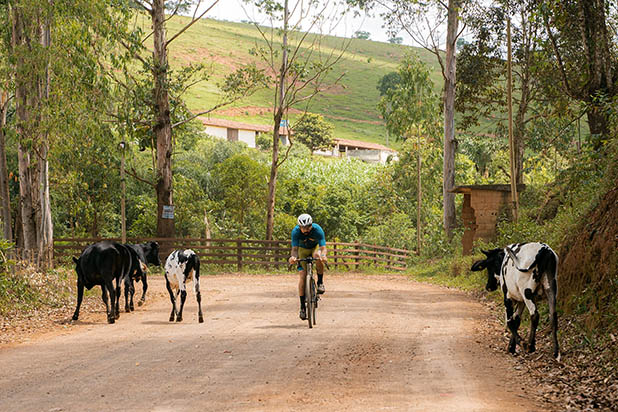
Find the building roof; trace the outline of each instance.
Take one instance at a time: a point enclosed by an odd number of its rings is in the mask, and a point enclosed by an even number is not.
[[[335,144],[341,146],[345,146],[349,148],[357,149],[370,150],[378,150],[383,151],[396,152],[395,150],[380,144],[374,143],[355,140],[335,138]]]
[[[469,193],[473,190],[500,191],[501,192],[510,192],[512,187],[508,184],[489,184],[487,185],[467,185],[457,186],[449,191],[455,193]],[[517,190],[521,191],[525,190],[526,185],[522,184],[517,184]]]
[[[206,126],[222,127],[227,128],[254,131],[265,133],[273,133],[273,127],[271,126],[250,124],[224,119],[203,117],[199,117],[205,127]],[[284,127],[279,130],[280,135],[287,135],[287,128]]]

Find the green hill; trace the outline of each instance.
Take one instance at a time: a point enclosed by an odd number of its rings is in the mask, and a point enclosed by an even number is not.
[[[435,57],[424,49],[367,40],[353,39],[335,69],[332,78],[346,72],[340,83],[312,100],[309,111],[321,114],[335,126],[335,137],[367,141],[386,144],[386,130],[376,108],[380,96],[376,86],[381,77],[397,68],[398,63],[406,51],[413,49],[432,69],[432,78],[438,91],[442,86],[441,74]],[[203,18],[170,45],[170,62],[173,68],[193,62],[204,62],[212,66],[212,79],[191,88],[185,97],[191,110],[198,111],[212,107],[218,100],[217,81],[232,70],[247,62],[255,62],[261,67],[265,66],[257,57],[250,54],[250,50],[263,42],[257,29],[249,24],[226,22]],[[239,121],[258,124],[271,124],[271,116],[273,91],[264,89],[246,99],[213,113],[213,117],[232,119]],[[342,44],[350,39],[327,35],[322,41],[322,47],[326,52],[342,49]],[[168,22],[168,39],[190,20],[176,16]],[[398,143],[391,140],[388,145],[397,147]],[[148,19],[144,17],[143,26],[149,25]]]

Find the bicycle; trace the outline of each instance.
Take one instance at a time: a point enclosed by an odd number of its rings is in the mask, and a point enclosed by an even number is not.
[[[297,262],[307,262],[307,267],[305,285],[305,304],[307,317],[309,328],[312,328],[316,323],[316,312],[320,298],[319,294],[317,292],[317,288],[315,280],[313,276],[313,262],[318,260],[311,256],[310,256],[302,259],[297,259]]]

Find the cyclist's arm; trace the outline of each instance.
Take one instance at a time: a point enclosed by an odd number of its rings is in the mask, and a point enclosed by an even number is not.
[[[291,250],[291,255],[289,259],[289,263],[291,264],[295,263],[298,258],[299,254],[298,253],[298,246],[293,246]]]
[[[327,259],[327,250],[325,245],[319,247],[320,259],[322,261],[326,261]]]

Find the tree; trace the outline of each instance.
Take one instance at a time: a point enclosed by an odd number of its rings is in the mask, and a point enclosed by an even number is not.
[[[586,114],[590,131],[594,139],[595,149],[599,150],[604,140],[615,138],[610,135],[610,121],[611,111],[607,107],[618,94],[618,58],[615,45],[615,15],[610,17],[613,1],[597,0],[587,1],[570,0],[561,2],[549,1],[541,1],[539,7],[547,40],[546,51],[553,81],[559,80],[560,90],[574,100],[581,102]]]
[[[387,128],[390,132],[407,140],[416,139],[417,169],[417,253],[420,254],[421,248],[421,232],[422,184],[421,179],[422,159],[421,155],[422,147],[428,145],[420,143],[423,138],[427,142],[433,141],[438,132],[438,99],[433,90],[433,85],[429,77],[429,72],[417,56],[409,55],[404,58],[400,64],[398,73],[401,80],[395,87],[388,89],[380,101],[378,106],[386,122]]]
[[[170,78],[172,73],[168,60],[168,49],[170,44],[204,16],[217,4],[219,0],[215,0],[201,14],[196,15],[200,1],[195,8],[195,12],[190,22],[168,39],[165,24],[167,20],[180,12],[188,10],[193,4],[192,0],[169,1],[161,0],[135,0],[135,4],[150,15],[152,23],[152,33],[153,42],[152,59],[148,59],[140,55],[138,45],[143,44],[150,34],[144,36],[139,42],[126,45],[129,53],[143,64],[151,74],[151,82],[154,86],[150,97],[146,99],[142,88],[135,92],[129,85],[139,84],[146,86],[144,82],[136,81],[133,74],[126,73],[125,89],[134,96],[133,102],[150,107],[150,114],[144,119],[127,119],[128,123],[147,124],[146,132],[152,136],[141,139],[141,146],[155,148],[155,158],[156,170],[153,184],[157,195],[157,235],[161,237],[173,237],[175,232],[173,214],[163,213],[169,207],[173,212],[172,182],[172,157],[174,151],[172,133],[173,129],[180,127],[196,117],[210,112],[252,93],[261,82],[263,74],[252,65],[241,68],[227,77],[221,87],[223,99],[214,107],[196,114],[190,114],[184,107],[180,96],[190,87],[188,83],[193,82],[193,76],[203,71],[203,65],[199,65],[180,72],[176,79]],[[170,88],[174,83],[177,87],[176,92]],[[144,110],[137,110],[141,117]],[[129,124],[126,129],[134,129]],[[201,81],[208,77],[202,75]],[[171,14],[166,17],[166,10]],[[173,119],[175,111],[177,118]]]
[[[354,32],[354,36],[353,37],[358,39],[367,40],[370,38],[370,32],[366,31],[359,30]]]
[[[381,14],[386,20],[390,30],[393,35],[403,30],[409,34],[413,41],[435,55],[440,65],[444,81],[443,96],[444,127],[443,148],[443,223],[446,233],[450,238],[456,225],[455,206],[455,195],[452,191],[455,184],[455,156],[457,145],[455,137],[454,114],[456,75],[456,50],[457,40],[463,29],[459,29],[460,12],[465,4],[471,0],[449,0],[445,2],[438,0],[425,1],[413,0],[347,0],[353,4],[359,4],[369,8],[379,4],[388,10]],[[442,31],[446,22],[446,37]]]
[[[378,81],[378,85],[375,87],[380,91],[380,96],[385,96],[389,90],[394,89],[401,83],[401,77],[399,72],[391,72],[385,75]]]
[[[390,37],[388,40],[389,43],[394,44],[402,44],[403,42],[403,38],[398,36],[396,37]]]
[[[317,150],[326,150],[333,147],[334,143],[333,134],[334,129],[333,125],[324,120],[323,116],[319,114],[305,113],[297,122],[292,129],[295,140],[305,145],[310,149],[312,153]]]
[[[328,77],[347,49],[350,40],[342,40],[340,49],[322,47],[321,23],[338,20],[342,12],[335,7],[331,10],[332,16],[327,16],[329,2],[320,5],[318,1],[305,2],[298,0],[289,8],[289,0],[246,0],[259,6],[271,19],[271,29],[267,32],[259,24],[255,25],[265,45],[256,47],[253,51],[268,66],[268,72],[273,74],[270,80],[274,92],[273,101],[273,140],[271,166],[268,189],[266,227],[266,239],[272,239],[273,233],[278,169],[286,159],[289,151],[281,158],[279,153],[280,141],[280,129],[291,108],[299,106],[306,112],[312,99],[320,93],[337,84],[343,75]],[[281,27],[275,28],[275,22],[279,22]]]

